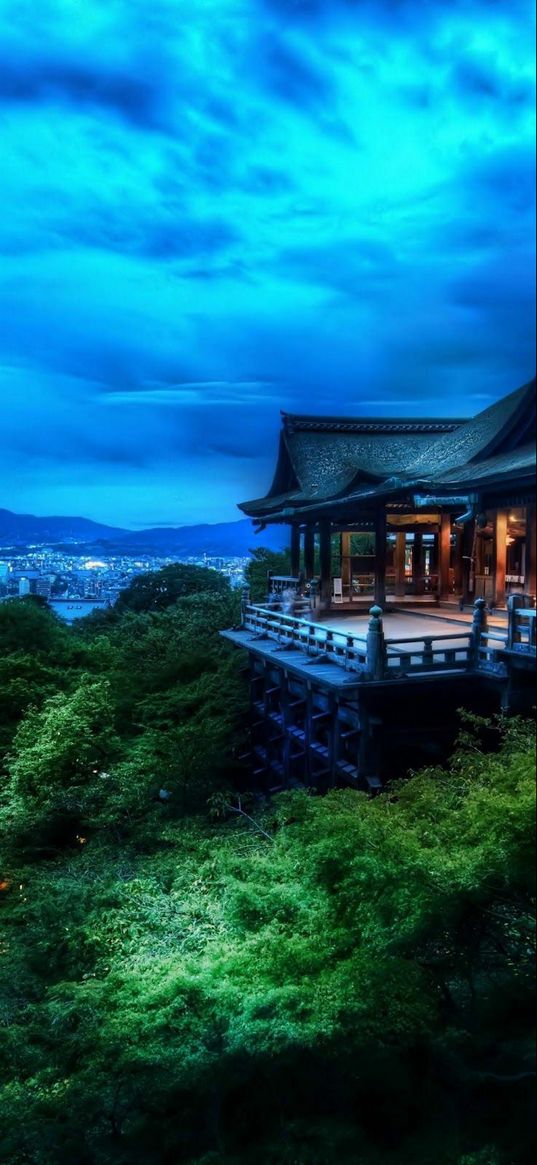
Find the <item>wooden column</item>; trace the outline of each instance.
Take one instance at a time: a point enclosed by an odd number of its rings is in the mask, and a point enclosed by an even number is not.
[[[300,529],[298,525],[293,525],[291,528],[291,535],[290,552],[291,562],[290,569],[292,577],[298,577],[300,570]]]
[[[386,598],[386,550],[387,528],[386,511],[383,507],[377,511],[375,522],[375,601],[379,606],[384,606]]]
[[[329,706],[330,716],[328,732],[328,766],[329,770],[328,779],[328,786],[333,789],[336,784],[336,765],[337,751],[338,729],[337,719],[338,715],[338,709],[333,696],[330,696],[330,701]]]
[[[462,595],[464,584],[463,542],[463,528],[457,527],[455,531],[454,568],[454,589],[456,594]]]
[[[438,572],[439,539],[439,532],[435,532],[433,535],[433,540],[430,549],[429,561],[431,574],[437,574]]]
[[[481,530],[478,528],[476,533],[475,544],[474,566],[475,570],[474,572],[476,576],[483,576],[485,568],[485,537]]]
[[[400,531],[396,533],[394,566],[395,564],[395,594],[397,597],[404,596],[406,580],[405,569],[406,545],[406,533]]]
[[[439,577],[438,586],[438,591],[439,597],[446,597],[450,594],[449,578],[451,554],[451,514],[442,512],[440,525],[439,540],[438,573]]]
[[[313,525],[307,525],[304,534],[304,568],[306,580],[311,580],[315,574],[315,529]]]
[[[329,519],[322,519],[319,524],[320,546],[320,594],[322,606],[326,608],[331,605],[332,582],[331,581],[331,525]]]
[[[526,507],[526,557],[524,589],[525,593],[535,597],[537,586],[536,568],[537,558],[537,548],[536,507],[535,505]]]
[[[412,575],[414,594],[422,594],[424,590],[423,569],[423,531],[415,529],[414,534],[414,539],[412,553]]]
[[[475,561],[473,561],[476,547],[476,526],[475,519],[465,522],[461,535],[461,545],[463,578],[463,582],[461,602],[461,607],[473,601],[475,590]]]
[[[506,585],[505,581],[507,548],[507,528],[508,512],[504,509],[498,509],[496,513],[494,531],[494,569],[495,573],[494,594],[494,602],[496,607],[505,606],[506,592]]]
[[[287,674],[284,670],[282,674],[280,703],[282,722],[283,739],[282,744],[282,759],[284,786],[288,787],[291,777],[291,743],[289,731],[290,718],[289,711],[289,706],[290,700],[288,678]]]
[[[313,731],[314,723],[313,718],[312,693],[311,682],[308,681],[306,688],[306,704],[304,728],[305,768],[305,781],[307,785],[311,785],[313,773],[312,756],[311,746],[313,742]]]
[[[350,595],[351,575],[351,565],[350,556],[351,534],[348,532],[341,532],[341,574],[343,587]]]

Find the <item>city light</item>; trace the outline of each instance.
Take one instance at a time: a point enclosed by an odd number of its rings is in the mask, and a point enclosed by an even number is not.
[[[0,602],[14,598],[23,598],[34,595],[45,601],[63,621],[71,623],[97,610],[105,610],[114,606],[120,594],[141,574],[151,573],[179,562],[194,566],[215,570],[227,577],[232,588],[243,587],[245,568],[250,559],[242,556],[210,556],[205,553],[191,556],[138,554],[134,557],[118,553],[90,559],[74,547],[68,551],[35,545],[31,549],[9,550],[3,548],[0,566]]]

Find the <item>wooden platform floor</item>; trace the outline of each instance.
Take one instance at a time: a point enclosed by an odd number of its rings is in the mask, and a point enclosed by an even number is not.
[[[336,664],[317,661],[315,656],[309,656],[301,649],[283,650],[276,640],[266,639],[255,639],[250,631],[239,630],[221,631],[221,636],[240,647],[255,651],[266,659],[273,660],[301,678],[320,681],[321,685],[329,689],[338,689],[359,686],[360,680],[356,672],[346,671],[340,666]]]
[[[387,640],[398,640],[403,646],[407,640],[423,636],[430,636],[438,639],[444,636],[456,634],[458,628],[470,631],[473,616],[458,612],[444,616],[440,613],[425,612],[417,609],[400,612],[387,612],[383,618],[384,633]],[[368,615],[342,615],[329,612],[324,617],[314,621],[320,626],[351,634],[365,641],[369,619]],[[507,623],[492,621],[488,624],[491,629],[500,631],[507,630]],[[451,642],[450,647],[464,646],[467,640],[463,639]]]
[[[221,636],[237,646],[256,653],[267,661],[272,661],[303,680],[308,679],[333,692],[362,687],[362,682],[358,673],[352,670],[345,670],[342,666],[327,661],[326,657],[318,658],[301,649],[283,648],[275,639],[255,637],[249,630],[238,629],[220,632]],[[393,676],[379,681],[368,681],[367,687],[383,687],[394,683],[419,684],[425,681],[456,681],[469,675],[465,664],[461,661],[461,669],[439,670],[402,677]],[[450,641],[449,648],[466,647],[466,640]]]
[[[434,609],[427,611],[427,615],[432,619],[438,619],[445,622],[457,624],[466,623],[471,625],[473,618],[473,611],[470,607],[461,612],[455,604],[446,604],[445,607],[441,605]],[[507,611],[501,611],[497,610],[488,614],[488,625],[491,629],[507,631],[508,623],[508,615]],[[424,612],[418,608],[409,608],[403,613],[423,618]]]

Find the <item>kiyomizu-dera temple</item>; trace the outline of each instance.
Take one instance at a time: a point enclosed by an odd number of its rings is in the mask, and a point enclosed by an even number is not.
[[[291,575],[269,576],[266,596],[244,596],[241,624],[221,634],[248,654],[251,714],[247,757],[254,783],[263,791],[304,784],[322,791],[341,783],[372,792],[406,769],[446,757],[459,729],[461,706],[487,716],[496,711],[527,711],[533,706],[536,657],[535,560],[535,382],[519,389],[472,419],[363,419],[285,415],[274,481],[267,496],[240,507],[264,529],[270,523],[286,523],[290,527]]]
[[[284,523],[290,527],[291,576],[302,581],[315,580],[316,606],[320,610],[353,608],[374,601],[382,606],[442,600],[467,604],[482,596],[490,607],[503,608],[510,593],[536,596],[535,487],[535,381],[531,381],[471,419],[387,419],[283,414],[279,453],[273,483],[266,497],[241,504],[240,508],[262,528],[271,523]]]

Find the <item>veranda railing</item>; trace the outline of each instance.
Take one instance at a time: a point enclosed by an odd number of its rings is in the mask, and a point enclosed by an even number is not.
[[[453,633],[391,638],[385,638],[381,609],[374,605],[370,610],[370,617],[365,634],[359,635],[353,632],[332,628],[308,619],[253,604],[246,604],[243,613],[243,627],[252,633],[253,638],[274,639],[283,648],[300,650],[308,655],[359,673],[363,679],[389,680],[410,674],[467,670],[479,667],[480,661],[497,662],[498,653],[505,648],[506,636],[496,632],[487,630],[484,600],[476,600],[473,622],[469,629]]]

